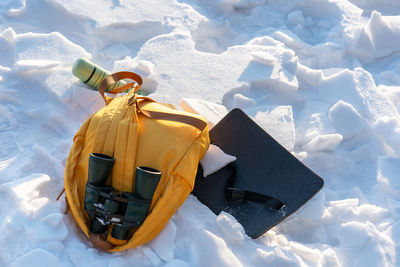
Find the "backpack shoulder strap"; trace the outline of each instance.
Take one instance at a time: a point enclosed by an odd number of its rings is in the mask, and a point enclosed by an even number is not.
[[[179,122],[191,125],[201,131],[203,131],[207,125],[207,122],[199,118],[192,116],[187,115],[155,111],[151,111],[141,108],[137,101],[137,100],[142,99],[148,101],[157,102],[147,97],[138,97],[135,93],[134,96],[128,101],[128,105],[135,103],[141,113],[147,117],[152,119],[161,120],[165,120]],[[132,72],[125,71],[123,72],[118,72],[110,75],[104,78],[99,87],[99,92],[103,97],[106,101],[104,93],[109,86],[123,79],[130,79],[135,81],[136,85],[133,83],[129,83],[123,86],[110,91],[110,93],[119,93],[124,91],[133,87],[135,92],[139,89],[143,82],[141,77],[137,74]]]

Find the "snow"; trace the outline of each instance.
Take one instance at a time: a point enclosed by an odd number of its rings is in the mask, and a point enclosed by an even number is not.
[[[203,176],[205,177],[221,169],[230,163],[235,161],[237,157],[227,154],[223,151],[218,146],[211,144],[208,150],[200,162],[201,165],[203,169]]]
[[[291,1],[265,0],[156,0],[152,1],[112,0],[89,1],[77,0],[5,0],[0,3],[0,244],[0,266],[321,266],[400,266],[400,46],[400,3],[395,0],[296,0]],[[144,77],[142,92],[159,101],[173,104],[179,108],[205,116],[211,128],[233,108],[241,108],[290,152],[325,180],[325,187],[304,207],[256,240],[247,237],[242,226],[228,213],[215,215],[191,194],[155,240],[138,248],[112,254],[99,251],[91,246],[69,215],[64,216],[65,202],[54,200],[62,188],[65,163],[75,132],[88,117],[104,105],[98,93],[88,89],[71,74],[71,66],[78,57],[90,59],[110,71],[135,71]],[[226,163],[224,153],[216,153],[211,161],[219,167],[206,162],[205,167],[215,170]]]

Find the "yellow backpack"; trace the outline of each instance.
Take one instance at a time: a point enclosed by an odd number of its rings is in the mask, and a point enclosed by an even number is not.
[[[209,147],[209,138],[207,124],[205,119],[197,115],[177,110],[171,105],[162,104],[146,97],[137,96],[136,92],[142,84],[142,80],[139,75],[129,72],[119,72],[106,77],[99,87],[99,91],[106,101],[106,106],[91,116],[80,128],[76,134],[66,164],[64,183],[67,203],[72,216],[83,232],[92,242],[97,247],[113,252],[120,251],[142,245],[153,239],[163,228],[176,211],[183,203],[193,189],[198,163]],[[113,226],[112,219],[108,226],[108,235],[101,235],[90,233],[90,218],[84,207],[86,183],[88,179],[89,158],[92,153],[99,153],[107,155],[115,159],[111,174],[107,181],[107,186],[114,188],[117,193],[116,200],[126,192],[130,193],[135,192],[135,175],[136,167],[143,166],[161,171],[161,177],[153,195],[146,217],[138,229],[131,233],[127,241],[122,242],[113,238],[110,233]],[[127,78],[134,80],[135,82],[113,90],[112,93],[117,93],[133,87],[127,94],[113,99],[103,95],[107,88],[118,81]]]

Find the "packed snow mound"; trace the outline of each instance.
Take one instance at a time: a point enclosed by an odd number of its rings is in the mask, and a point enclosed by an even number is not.
[[[292,1],[264,0],[162,0],[148,1],[118,0],[111,1],[57,0],[5,0],[0,3],[0,229],[0,266],[209,266],[400,266],[400,260],[400,46],[400,3],[395,0],[296,0]],[[206,117],[210,129],[233,108],[240,108],[296,157],[325,180],[325,188],[301,209],[256,240],[250,239],[235,218],[224,212],[217,216],[191,195],[158,236],[146,245],[120,253],[108,254],[93,248],[76,226],[70,215],[63,214],[66,207],[64,201],[54,201],[62,188],[65,163],[74,135],[82,123],[92,114],[104,106],[104,102],[97,92],[90,90],[71,74],[72,63],[79,57],[84,57],[114,72],[124,70],[138,72],[144,79],[142,91],[154,99]],[[215,153],[214,158],[204,166],[212,172],[233,159],[223,153]]]

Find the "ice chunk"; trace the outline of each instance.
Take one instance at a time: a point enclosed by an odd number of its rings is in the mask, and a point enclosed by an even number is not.
[[[319,86],[322,79],[322,74],[323,74],[322,70],[315,70],[299,63],[297,73],[297,77],[299,84],[299,89],[317,88]]]
[[[382,192],[387,198],[391,198],[396,200],[400,200],[400,159],[398,158],[388,156],[378,157],[377,180],[377,182],[383,192]]]
[[[329,119],[331,120],[332,124],[337,131],[342,135],[344,139],[347,139],[355,137],[359,135],[365,134],[368,129],[368,124],[366,121],[352,105],[341,100],[334,104],[329,111]]]
[[[203,176],[205,177],[221,169],[231,162],[235,161],[237,157],[229,155],[223,152],[218,146],[214,145],[211,144],[208,150],[203,158],[200,162],[202,166],[203,170]]]
[[[297,67],[297,59],[292,50],[284,49],[271,49],[270,53],[261,53],[253,52],[252,55],[253,59],[248,65],[240,77],[240,80],[252,82],[256,86],[260,86],[265,87],[269,90],[279,95],[295,92],[298,88],[298,83],[296,75]]]
[[[279,69],[278,66],[275,66],[276,61],[270,56],[266,58],[261,58],[255,55],[252,56],[254,56],[254,60],[250,62],[241,76],[241,80],[246,81],[258,82],[261,83],[261,82],[266,80],[274,75],[275,78],[278,78],[278,73]]]
[[[353,44],[352,51],[358,57],[365,62],[369,62],[373,60],[387,56],[400,50],[397,44],[400,42],[400,25],[396,17],[384,17],[378,11],[373,11],[367,25],[363,28],[355,39]]]
[[[265,130],[269,134],[288,150],[292,151],[294,147],[295,138],[294,119],[293,120],[292,106],[267,107],[266,106],[262,108],[257,107],[258,111],[256,113],[254,117],[255,122]],[[245,111],[252,113],[251,109]],[[266,111],[261,111],[266,109]]]
[[[354,72],[347,69],[346,69],[333,73],[325,73],[322,80],[320,84],[319,95],[319,100],[324,101],[328,103],[334,104],[341,100],[346,103],[350,103],[359,111],[363,110],[364,104],[359,92],[357,89],[357,82],[356,77]]]
[[[390,215],[389,211],[387,209],[377,206],[369,204],[362,204],[358,209],[358,214],[363,217],[372,222],[378,222],[385,219],[388,215]]]
[[[43,242],[50,241],[54,240],[61,241],[65,240],[68,234],[68,229],[63,221],[63,214],[59,213],[52,213],[41,219],[41,223],[35,225],[35,232],[39,240]]]
[[[53,32],[48,34],[28,33],[17,35],[15,51],[15,60],[48,60],[61,62],[62,65],[72,65],[77,58],[81,57],[90,58],[90,55],[81,47],[71,42],[61,34],[57,32]]]
[[[377,88],[381,91],[390,99],[397,109],[397,110],[400,114],[400,86],[387,86],[381,85]],[[400,77],[397,83],[396,81],[396,84],[400,84]]]
[[[336,132],[331,123],[325,111],[329,109],[329,107],[326,103],[318,101],[311,101],[310,99],[307,103],[302,113],[301,119],[296,124],[296,145],[301,146],[309,142],[313,139],[321,135],[331,134]]]
[[[354,72],[355,76],[357,80],[357,88],[365,106],[368,112],[368,114],[372,121],[376,121],[380,118],[387,116],[388,117],[400,118],[395,107],[391,101],[387,97],[384,93],[377,89],[372,75],[368,72],[361,68],[356,68]]]
[[[173,260],[174,256],[175,242],[175,237],[177,228],[175,224],[171,221],[169,221],[162,231],[159,233],[157,237],[150,242],[148,244],[157,255],[163,260],[168,262],[172,260]]]
[[[329,202],[329,206],[327,210],[326,216],[333,217],[340,221],[347,221],[353,219],[355,217],[359,203],[359,199],[358,198],[355,198],[351,199],[344,199],[335,201],[331,201]]]
[[[303,149],[310,152],[321,151],[334,151],[339,145],[343,139],[343,136],[339,134],[329,134],[325,135],[321,135],[316,137],[306,144],[302,146],[302,150]]]
[[[31,251],[17,259],[14,263],[13,266],[18,267],[22,267],[29,266],[33,267],[50,266],[55,266],[53,267],[61,266],[61,264],[59,260],[56,256],[45,250],[41,248],[38,248]]]
[[[73,101],[72,96],[73,92],[72,87],[76,79],[71,75],[71,71],[68,69],[69,70],[63,69],[61,69],[57,71],[53,71],[43,80],[45,81],[42,80],[43,85],[46,89],[58,96],[62,102],[67,103],[71,101]]]
[[[184,98],[180,101],[180,105],[185,111],[202,115],[203,116],[207,119],[209,126],[209,128],[211,128],[219,122],[228,112],[227,108],[225,106],[215,103],[198,99]]]
[[[208,52],[215,53],[219,54],[225,51],[227,47],[231,46],[232,41],[231,41],[234,37],[233,31],[229,23],[225,23],[221,24],[217,23],[212,20],[207,20],[200,22],[196,30],[192,31],[192,38],[195,42],[195,46],[197,50],[204,52]]]
[[[14,28],[9,27],[0,34],[0,37],[7,41],[10,45],[14,45],[15,41],[15,40],[17,37],[17,35],[13,29]]]
[[[254,45],[271,46],[278,46],[282,45],[282,43],[273,38],[269,36],[261,36],[263,37],[259,37],[255,38],[248,42],[249,45]],[[271,58],[275,61],[273,58],[273,57]]]
[[[315,263],[316,264],[318,262],[320,255],[321,252],[317,249],[313,249],[309,247],[296,242],[290,242],[290,247],[296,255],[298,255],[306,260],[311,263]]]
[[[254,106],[256,105],[256,101],[241,94],[234,94],[233,97],[233,108],[238,108],[243,109]]]
[[[140,75],[143,77],[148,77],[154,73],[155,72],[154,68],[155,70],[154,64],[150,62],[145,60],[142,60],[138,62],[138,63],[135,67],[135,71]]]
[[[342,225],[339,232],[338,237],[340,241],[342,246],[348,247],[363,246],[366,242],[372,238],[372,236],[369,232],[367,228],[364,224],[357,222],[350,222]]]
[[[32,60],[28,59],[29,60],[19,60],[15,62],[15,67],[17,72],[28,73],[33,73],[35,72],[49,70],[59,66],[60,63],[58,61],[48,60],[44,60],[36,59]]]
[[[157,71],[154,78],[158,83],[157,88],[152,97],[160,101],[166,102],[178,105],[181,98],[192,98],[206,100],[212,102],[220,103],[226,92],[230,90],[241,86],[248,81],[240,78],[244,68],[248,65],[252,57],[249,52],[254,50],[241,46],[230,47],[227,51],[222,54],[218,55],[210,53],[201,53],[195,50],[192,36],[186,32],[177,29],[170,34],[166,34],[158,36],[146,42],[138,54],[137,60],[145,60],[153,63]],[[161,51],[169,51],[160,58],[159,53],[153,53],[154,49]],[[261,50],[261,48],[257,48],[256,50]]]
[[[337,250],[343,261],[343,264],[350,264],[354,266],[364,266],[369,265],[373,266],[380,265],[380,263],[385,263],[389,266],[394,264],[394,245],[384,233],[380,233],[373,224],[369,222],[363,223],[352,221],[341,225],[337,236],[340,243],[340,249]]]
[[[28,176],[2,185],[3,186],[8,188],[12,190],[16,196],[20,198],[25,200],[29,200],[37,197],[39,193],[40,187],[44,186],[46,184],[50,181],[50,177],[48,175],[42,174],[32,174]]]
[[[378,118],[378,119],[374,125],[374,128],[376,132],[381,138],[392,150],[395,154],[399,154],[400,148],[400,119],[394,117],[390,117],[384,116],[380,118]]]
[[[238,267],[243,266],[241,263],[223,239],[217,236],[213,233],[205,229],[197,229],[198,233],[196,237],[196,243],[193,243],[192,250],[195,250],[192,257],[197,266],[233,266]],[[203,253],[198,253],[198,251],[203,251]]]
[[[323,251],[320,259],[319,266],[339,266],[341,265],[337,255],[335,251],[331,248],[329,248]]]
[[[224,234],[226,239],[235,244],[240,244],[244,241],[246,236],[242,225],[239,223],[237,221],[233,216],[223,211],[217,216],[216,222],[220,229],[223,233]]]

